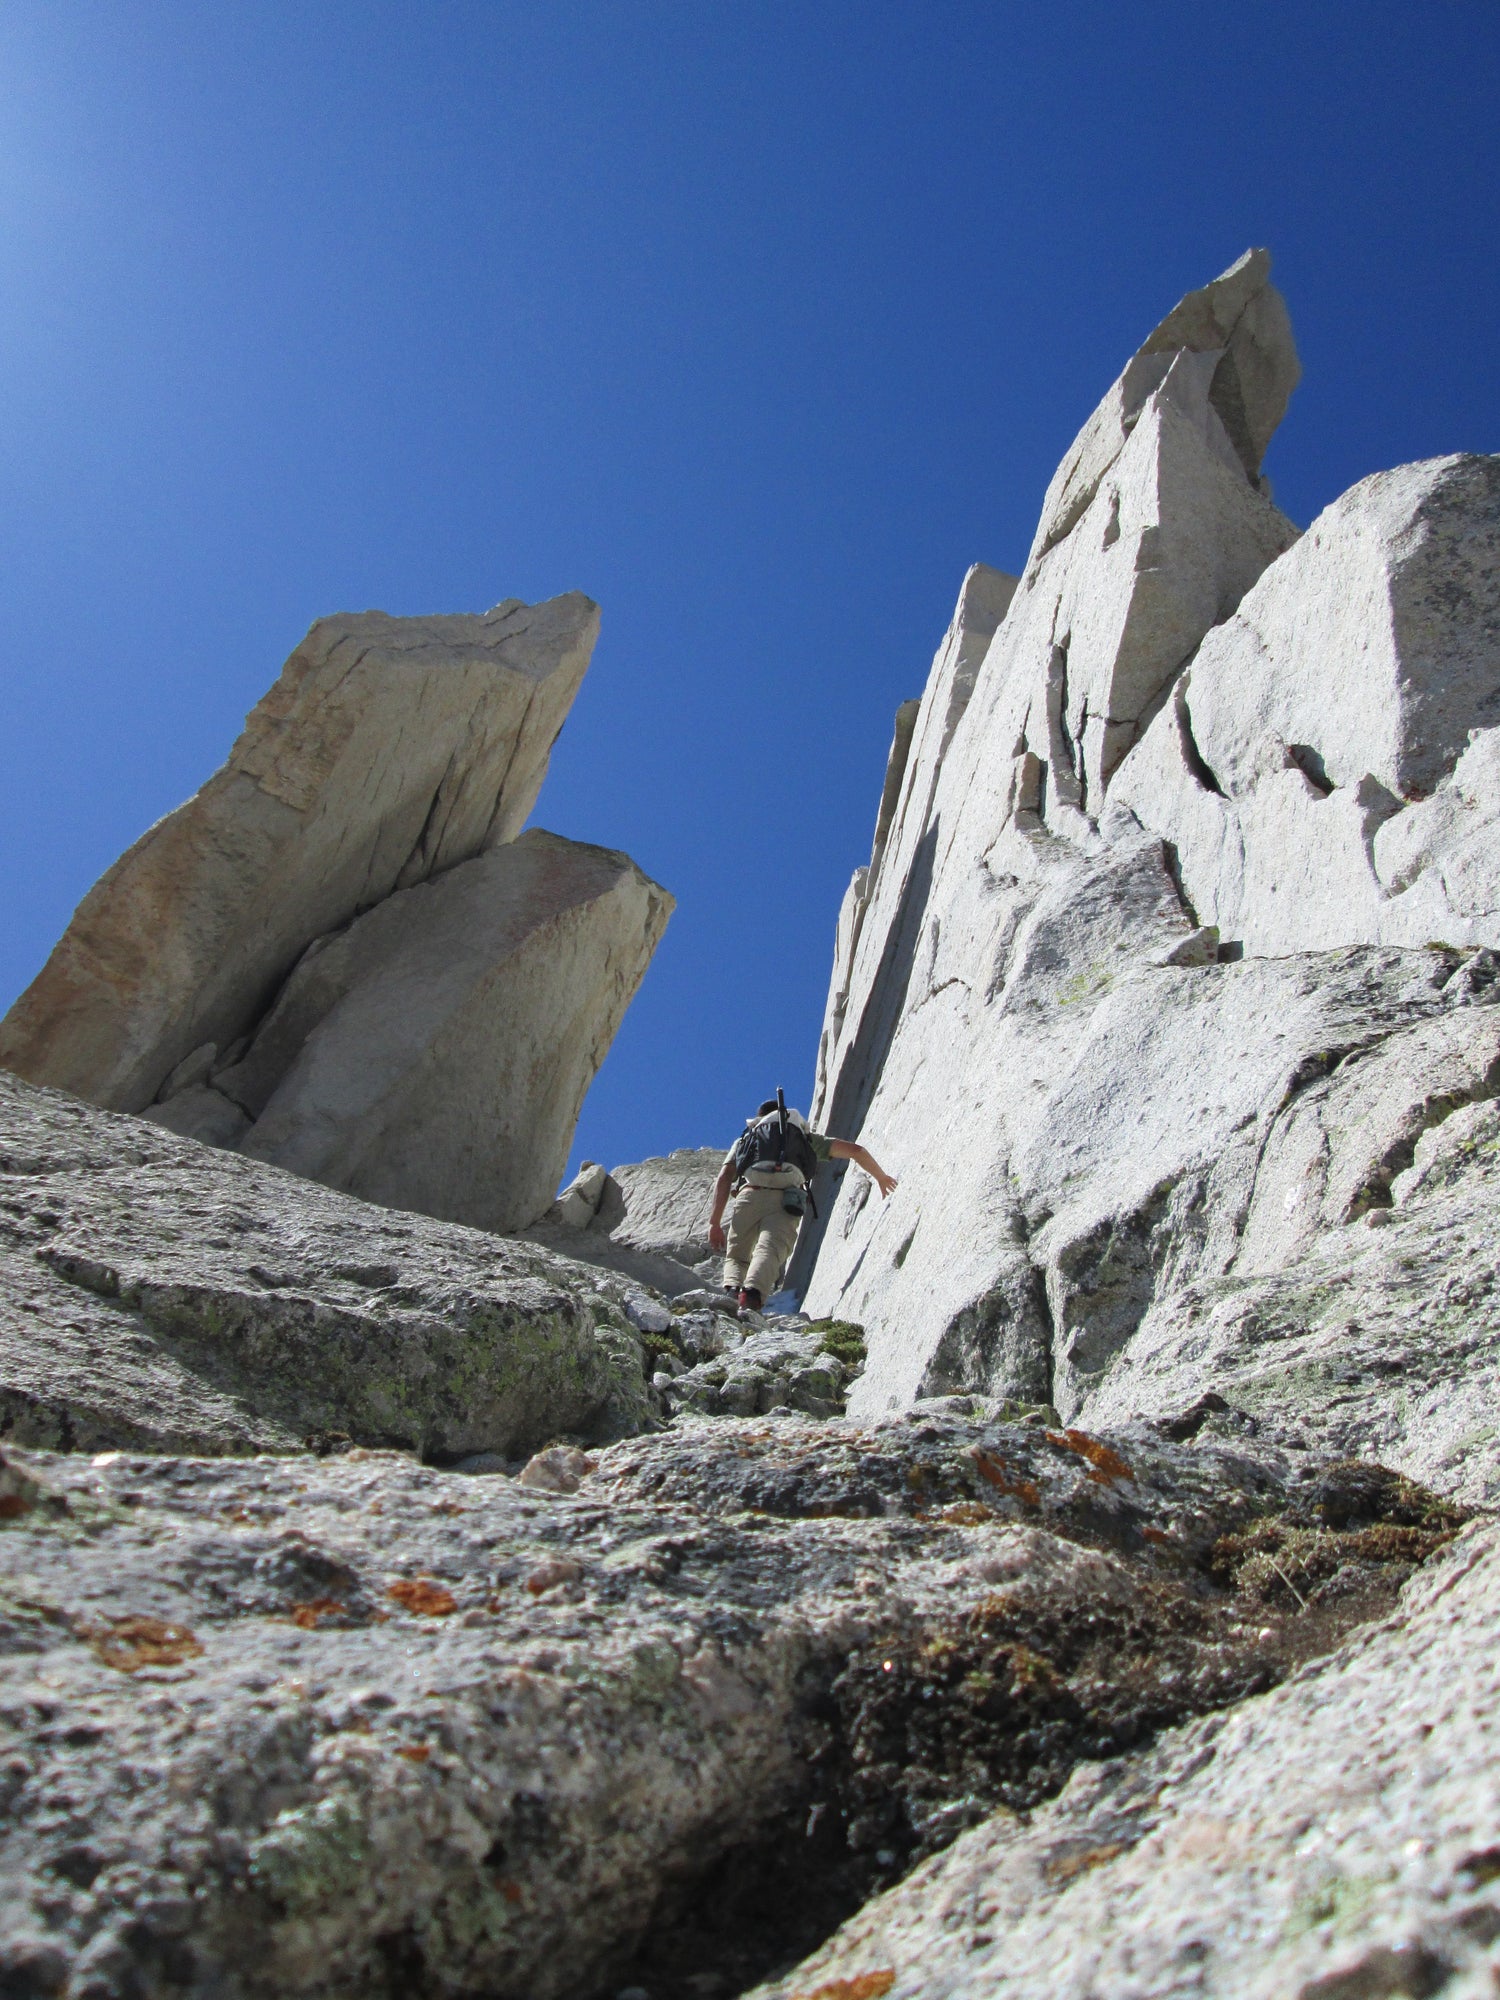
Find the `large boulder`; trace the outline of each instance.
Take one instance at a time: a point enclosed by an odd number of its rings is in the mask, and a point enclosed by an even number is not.
[[[506,1239],[369,1205],[278,1170],[0,1074],[0,1437],[35,1446],[85,1452],[121,1448],[208,1453],[293,1452],[334,1441],[404,1447],[445,1463],[481,1451],[514,1457],[565,1433],[595,1439],[625,1434],[654,1422],[640,1344],[625,1314],[628,1290],[616,1280]]]
[[[717,1148],[685,1148],[606,1172],[598,1163],[586,1162],[555,1204],[524,1234],[571,1257],[618,1271],[671,1296],[718,1277],[722,1264],[707,1240],[713,1187],[724,1156]]]
[[[145,833],[90,890],[44,968],[0,1025],[0,1064],[31,1081],[63,1088],[113,1109],[140,1111],[168,1086],[197,1080],[177,1071],[232,1058],[305,948],[395,891],[423,881],[517,835],[536,800],[551,750],[587,666],[598,627],[598,607],[576,591],[532,607],[510,599],[482,616],[394,618],[375,611],[316,622],[251,714],[225,765],[187,802]]]
[[[625,855],[533,830],[422,884],[394,893],[342,931],[309,946],[240,1060],[187,1092],[186,1123],[177,1123],[178,1096],[145,1114],[210,1140],[219,1135],[196,1125],[203,1107],[215,1094],[245,1114],[240,1150],[375,1202],[497,1230],[520,1228],[546,1210],[563,1170],[583,1097],[646,970],[673,904]]]

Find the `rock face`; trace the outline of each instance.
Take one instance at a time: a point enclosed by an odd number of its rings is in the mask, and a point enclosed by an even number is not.
[[[936,1418],[864,1434],[787,1419],[633,1441],[597,1457],[549,1451],[534,1480],[463,1479],[384,1452],[275,1462],[8,1453],[0,1531],[11,1564],[1,1603],[0,1973],[11,1992],[122,1996],[482,1992],[531,2000],[635,1985],[685,2000],[716,1972],[735,1990],[826,1931],[830,1916],[998,1803],[1029,1804],[1056,1791],[1075,1764],[1264,1687],[1449,1542],[1459,1518],[1397,1481],[1297,1480],[1286,1462],[1138,1433],[1105,1440]],[[1294,1601],[1254,1550],[1289,1540],[1346,1593]],[[1450,1781],[1457,1829],[1485,1790],[1485,1757]],[[1461,1747],[1489,1748],[1479,1724]]]
[[[598,1439],[628,1433],[654,1421],[641,1344],[623,1309],[628,1292],[616,1279],[474,1231],[372,1207],[268,1167],[0,1076],[0,1436],[23,1444],[88,1452],[114,1448],[220,1453],[295,1452],[334,1438],[407,1448],[446,1462],[480,1451],[514,1457],[567,1432]]]
[[[551,1209],[525,1232],[527,1238],[572,1257],[617,1271],[671,1295],[690,1290],[707,1280],[716,1281],[723,1265],[707,1240],[713,1188],[724,1154],[715,1148],[683,1148],[668,1155],[617,1167],[607,1174],[597,1163],[587,1163]]]
[[[1500,1084],[1485,917],[1500,889],[1486,858],[1488,729],[1500,696],[1499,460],[1452,458],[1363,481],[1298,541],[1258,481],[1259,455],[1297,374],[1284,311],[1252,258],[1168,316],[1100,407],[1054,480],[1032,553],[954,725],[939,654],[876,868],[860,872],[840,923],[813,1120],[867,1142],[902,1184],[882,1203],[861,1174],[827,1175],[824,1227],[806,1232],[796,1271],[809,1311],[864,1324],[871,1358],[849,1407],[864,1416],[951,1391],[1042,1401],[1085,1423],[1167,1412],[1213,1390],[1253,1421],[1332,1451],[1366,1451],[1479,1496],[1500,1493],[1500,1453],[1485,1414],[1493,1310],[1481,1246],[1490,1201],[1486,1104]],[[1231,374],[1251,419],[1232,419]]]
[[[866,1077],[855,1034],[845,1032],[856,967],[863,976],[861,1019],[871,1016],[862,1040],[873,1045],[890,1028],[901,1002],[897,967],[887,965],[884,948],[873,967],[859,945],[873,903],[872,932],[899,950],[901,891],[914,872],[931,871],[922,849],[938,772],[974,689],[975,679],[988,646],[1014,594],[1018,580],[983,564],[974,564],[965,577],[952,622],[933,664],[922,702],[904,704],[898,712],[869,865],[856,872],[840,910],[831,982],[819,1050],[814,1106],[835,1103],[834,1073],[837,1069],[845,1103],[855,1094],[854,1077]]]
[[[288,660],[277,682],[252,712],[224,767],[191,800],[151,828],[91,889],[48,963],[0,1027],[0,1064],[33,1082],[55,1085],[113,1109],[137,1111],[152,1103],[177,1066],[211,1042],[220,1057],[253,1026],[306,946],[388,896],[516,836],[537,798],[552,747],[586,669],[598,627],[598,607],[575,592],[533,607],[509,599],[484,615],[399,619],[376,612],[319,620]]]
[[[1203,644],[1165,707],[1119,774],[1111,796],[1172,845],[1184,895],[1201,919],[1253,954],[1281,954],[1343,942],[1500,944],[1500,459],[1456,455],[1373,475],[1334,502]]]
[[[564,1166],[580,1104],[658,943],[673,900],[623,856],[533,831],[517,840],[594,644],[598,608],[577,592],[532,608],[511,600],[481,617],[394,619],[378,613],[319,621],[251,716],[224,769],[137,843],[90,892],[44,970],[0,1026],[0,1064],[33,1081],[61,1086],[111,1108],[142,1112],[170,1130],[251,1155],[388,1204],[489,1228],[516,1229],[545,1211]]]

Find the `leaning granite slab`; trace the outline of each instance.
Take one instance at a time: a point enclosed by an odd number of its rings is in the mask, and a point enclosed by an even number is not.
[[[760,1996],[866,1996],[903,2000],[1081,2000],[1094,1994],[1153,2000],[1190,1993],[1206,2000],[1365,2000],[1365,1996],[1482,1995],[1493,1992],[1500,1958],[1500,1530],[1478,1523],[1404,1590],[1397,1613],[1272,1693],[1172,1733],[1143,1755],[1080,1770],[1059,1800],[1031,1816],[997,1816],[866,1908],[817,1955]]]
[[[0,1075],[0,1437],[32,1446],[87,1451],[122,1448],[209,1453],[296,1452],[337,1440],[399,1445],[446,1460],[481,1451],[515,1457],[561,1435],[617,1437],[655,1421],[640,1343],[624,1312],[625,1288],[616,1280],[505,1239],[364,1203],[264,1165]]]
[[[717,1278],[722,1264],[707,1241],[713,1186],[724,1155],[716,1148],[682,1148],[667,1155],[617,1167],[607,1173],[596,1163],[587,1162],[556,1202],[525,1234],[531,1239],[563,1253],[620,1272],[669,1295],[696,1288],[705,1278]]]
[[[342,931],[309,947],[238,1063],[214,1075],[212,1087],[247,1114],[240,1151],[376,1202],[499,1231],[521,1227],[546,1209],[563,1168],[584,1096],[642,979],[674,903],[623,854],[532,830],[429,881],[398,891]],[[175,1098],[147,1114],[169,1122]]]
[[[554,743],[585,671],[598,628],[598,607],[576,592],[533,606],[509,599],[482,616],[396,618],[374,612],[318,620],[251,714],[225,765],[192,799],[152,827],[90,890],[42,971],[0,1026],[0,1064],[33,1081],[64,1088],[113,1109],[141,1111],[164,1089],[199,1080],[179,1072],[223,1062],[255,1023],[306,946],[387,897],[515,837],[535,802]]]
[[[1076,1762],[1119,1754],[1161,1727],[1263,1689],[1452,1537],[1457,1517],[1367,1466],[1345,1474],[1140,1430],[1103,1438],[932,1418],[871,1433],[792,1420],[698,1427],[566,1459],[575,1490],[443,1473],[391,1452],[286,1460],[6,1453],[0,1600],[0,1964],[8,1989],[84,2000],[436,1990],[543,2000],[635,1983],[686,1996],[713,1970],[738,1987],[812,1944],[868,1891],[996,1806],[1027,1807],[1059,1789]],[[1292,1597],[1255,1549],[1290,1539],[1323,1581]],[[741,1930],[732,1892],[696,1893],[713,1880],[767,1890],[771,1919]],[[722,1899],[731,1928],[703,1932]]]

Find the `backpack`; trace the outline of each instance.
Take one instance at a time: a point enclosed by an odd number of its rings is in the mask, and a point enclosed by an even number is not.
[[[804,1185],[810,1184],[818,1168],[819,1160],[805,1132],[786,1115],[783,1099],[779,1109],[760,1118],[746,1128],[736,1145],[733,1157],[735,1180],[740,1183],[756,1167],[779,1169],[789,1167],[801,1174]]]

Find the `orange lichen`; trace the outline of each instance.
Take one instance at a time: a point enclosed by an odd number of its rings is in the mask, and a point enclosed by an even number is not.
[[[413,1763],[420,1764],[427,1762],[431,1754],[429,1746],[425,1745],[408,1745],[397,1747],[396,1754],[404,1759]]]
[[[878,1970],[826,1982],[807,1992],[792,1996],[792,2000],[879,2000],[894,1986],[896,1974],[893,1968],[883,1968]]]
[[[429,1578],[401,1580],[389,1586],[386,1595],[404,1608],[420,1616],[440,1617],[450,1615],[457,1610],[457,1602],[451,1591]]]
[[[146,1666],[175,1666],[202,1655],[204,1648],[189,1628],[144,1616],[128,1616],[111,1620],[105,1625],[87,1628],[82,1634],[103,1664],[122,1672],[134,1672]]]
[[[981,1525],[993,1522],[996,1517],[982,1502],[966,1501],[951,1504],[941,1509],[935,1517],[918,1517],[923,1518],[936,1518],[947,1524],[964,1526]]]
[[[344,1613],[347,1607],[334,1598],[321,1597],[293,1605],[288,1614],[293,1623],[306,1630],[315,1630],[321,1618]]]
[[[1040,1490],[1036,1483],[1012,1471],[1001,1461],[977,1446],[972,1453],[973,1463],[980,1476],[1003,1493],[1020,1499],[1027,1505],[1040,1506]]]
[[[1135,1481],[1134,1472],[1123,1458],[1108,1445],[1080,1430],[1066,1429],[1060,1433],[1051,1431],[1046,1432],[1047,1441],[1056,1447],[1070,1451],[1086,1460],[1092,1469],[1088,1476],[1097,1483],[1108,1484],[1123,1480]]]

